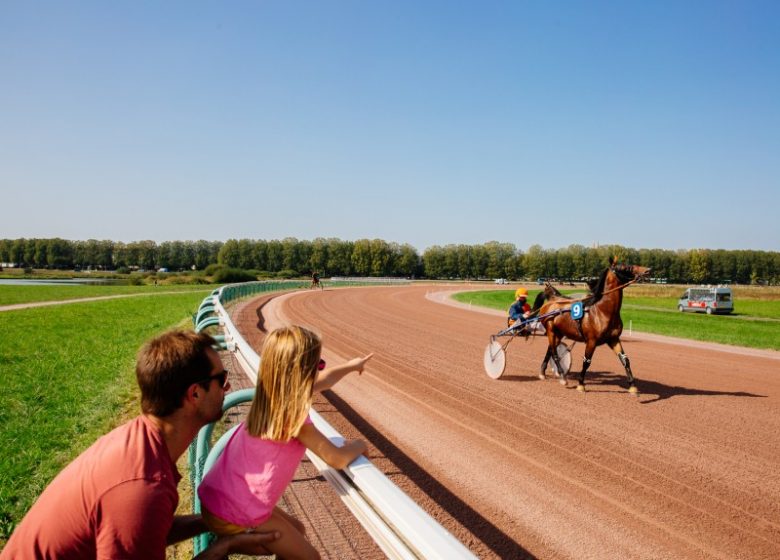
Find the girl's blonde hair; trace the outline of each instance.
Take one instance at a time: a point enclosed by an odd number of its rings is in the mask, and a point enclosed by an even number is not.
[[[256,390],[246,422],[249,435],[277,441],[287,441],[296,436],[304,423],[311,404],[313,386],[318,368],[321,350],[321,340],[316,334],[302,327],[292,326],[280,328],[270,333],[265,339],[261,355],[261,362]]]

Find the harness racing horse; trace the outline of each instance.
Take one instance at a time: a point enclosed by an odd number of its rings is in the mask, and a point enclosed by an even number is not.
[[[628,381],[628,392],[637,393],[629,358],[624,352],[620,339],[623,327],[620,315],[624,288],[646,276],[651,270],[646,267],[611,263],[592,290],[592,294],[582,300],[585,310],[584,316],[579,320],[572,319],[570,312],[573,299],[554,296],[540,306],[539,317],[551,314],[542,320],[548,339],[548,349],[541,367],[540,379],[544,379],[549,359],[553,359],[559,372],[566,371],[560,366],[558,354],[555,350],[564,337],[586,343],[582,369],[579,375],[577,391],[585,391],[584,379],[596,347],[606,343],[617,355],[625,370]],[[564,386],[567,382],[565,372],[560,381]]]

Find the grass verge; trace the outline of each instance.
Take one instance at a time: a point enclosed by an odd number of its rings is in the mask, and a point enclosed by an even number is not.
[[[12,311],[0,313],[0,368],[3,373],[0,386],[0,450],[0,547],[41,491],[62,468],[101,435],[138,413],[137,388],[134,377],[134,362],[136,353],[142,343],[152,336],[189,319],[208,290],[150,298],[132,298]]]
[[[697,313],[680,313],[676,310],[677,298],[640,296],[635,298],[627,295],[624,300],[621,316],[626,330],[632,325],[633,330],[682,338],[754,348],[780,350],[780,301],[772,298],[739,300],[735,301],[736,313],[732,315],[710,316]],[[452,297],[459,302],[506,311],[514,300],[514,292],[507,290],[488,290],[455,293]],[[533,301],[538,291],[529,291],[529,303]],[[576,292],[572,290],[563,293]]]

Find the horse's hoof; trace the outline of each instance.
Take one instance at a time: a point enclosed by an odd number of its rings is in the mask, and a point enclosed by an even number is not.
[[[559,378],[559,383],[563,386],[565,387],[567,384],[567,383],[566,379],[561,378],[560,380]]]
[[[586,392],[585,386],[582,384],[578,384],[576,388],[578,392],[582,392],[582,393]]]
[[[635,385],[634,387],[633,385],[629,387],[628,392],[632,394],[638,395],[638,390]]]
[[[544,380],[546,379],[546,375],[544,373],[541,373],[537,375],[540,380]]]

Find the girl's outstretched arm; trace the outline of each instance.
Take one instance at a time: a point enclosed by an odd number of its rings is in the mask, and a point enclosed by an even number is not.
[[[366,363],[373,357],[373,352],[361,358],[356,358],[337,366],[327,368],[318,375],[313,388],[314,392],[321,392],[332,387],[346,375],[354,371],[362,373]]]
[[[343,469],[367,450],[367,444],[362,440],[347,440],[342,447],[337,447],[327,438],[312,424],[306,423],[301,429],[297,436],[297,439],[332,467],[338,469]]]

